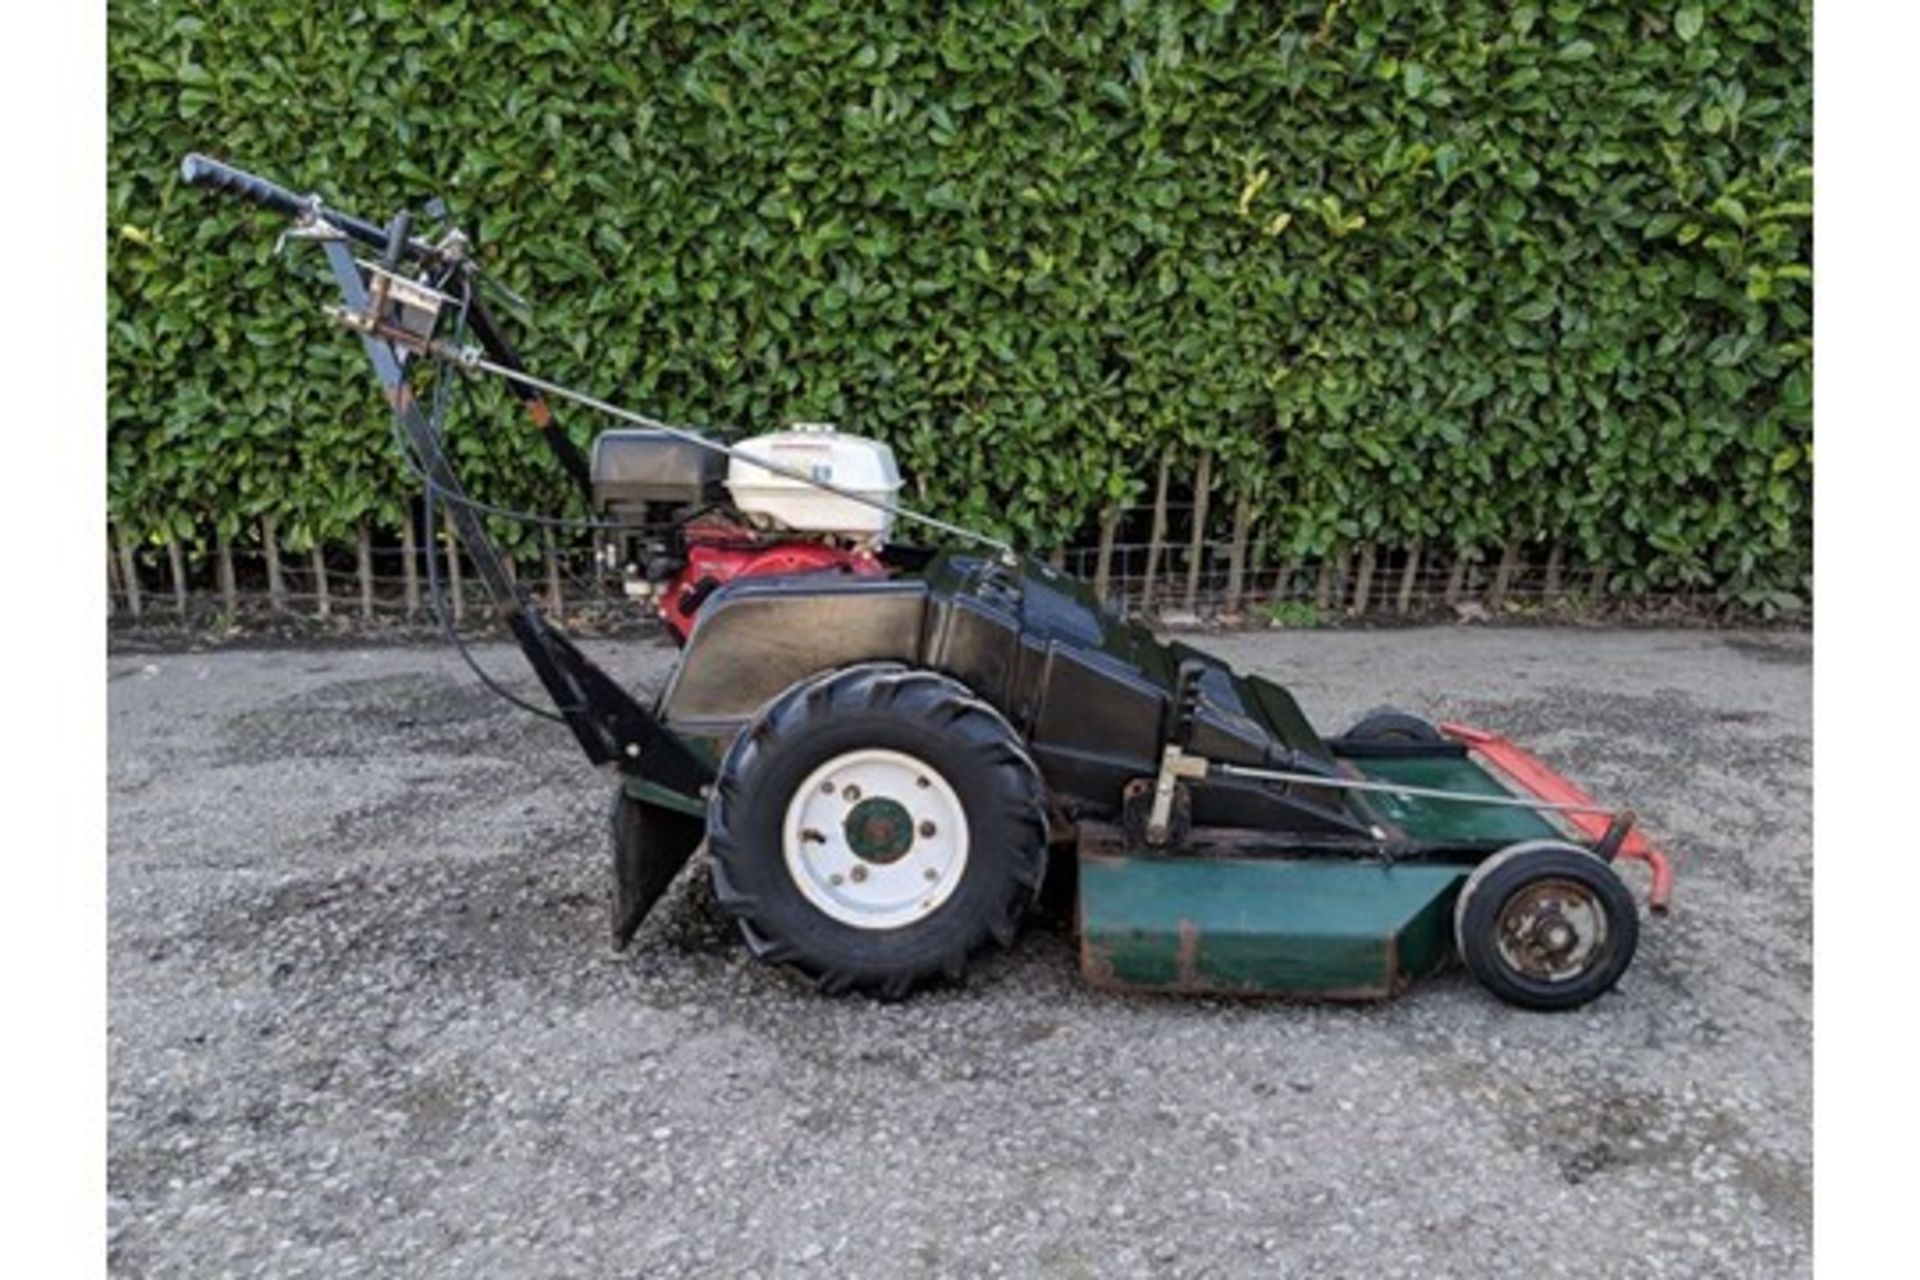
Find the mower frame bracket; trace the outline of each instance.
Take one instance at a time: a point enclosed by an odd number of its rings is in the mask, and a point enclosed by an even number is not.
[[[1163,749],[1160,767],[1155,778],[1153,797],[1144,831],[1145,842],[1152,846],[1163,846],[1170,836],[1173,809],[1180,779],[1205,779],[1213,765],[1203,757],[1186,752],[1176,744],[1169,744]]]

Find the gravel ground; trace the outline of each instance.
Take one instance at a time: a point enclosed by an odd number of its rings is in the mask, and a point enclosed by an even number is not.
[[[1395,632],[1247,634],[1200,641],[1234,662],[1289,683],[1315,722],[1334,729],[1380,702],[1504,728],[1604,795],[1631,799],[1680,866],[1675,914],[1645,925],[1639,959],[1615,993],[1573,1015],[1528,1014],[1499,1005],[1456,972],[1378,1007],[1128,998],[1082,987],[1063,925],[1041,923],[957,988],[893,1005],[822,997],[746,956],[690,873],[675,884],[626,957],[608,959],[603,938],[607,779],[583,765],[565,732],[500,705],[439,649],[294,650],[110,657],[109,1264],[141,1276],[1204,1275],[1314,1276],[1799,1275],[1809,1272],[1811,1201],[1810,641],[1802,635],[1453,628]],[[656,680],[670,654],[646,641],[589,646],[623,678]],[[519,678],[511,651],[489,647],[482,658]]]

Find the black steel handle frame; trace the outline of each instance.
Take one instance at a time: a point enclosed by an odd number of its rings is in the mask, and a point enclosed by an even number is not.
[[[270,180],[197,153],[191,153],[181,160],[182,182],[240,198],[307,226],[330,228],[356,243],[378,252],[389,268],[416,266],[437,274],[467,272],[470,276],[473,262],[424,238],[412,236],[410,218],[403,213],[384,226],[326,205],[318,195],[301,196]],[[543,439],[584,499],[591,499],[590,469],[584,455],[565,433],[542,394],[533,386],[508,378],[509,388],[541,431]],[[471,296],[468,319],[475,340],[492,361],[517,371],[525,368],[516,350],[479,296]]]
[[[485,524],[469,502],[449,461],[440,429],[421,409],[410,383],[403,351],[378,332],[358,334],[387,400],[435,491],[447,497],[450,517],[500,615],[590,761],[668,789],[698,804],[713,776],[712,766],[575,646],[517,589]],[[524,371],[519,357],[477,295],[475,278],[464,259],[409,234],[409,220],[402,216],[385,227],[325,206],[317,196],[301,197],[274,182],[192,153],[181,164],[182,181],[245,199],[308,226],[329,226],[340,235],[322,239],[326,256],[349,313],[364,314],[369,306],[369,283],[348,242],[377,249],[395,265],[419,265],[441,276],[438,287],[459,290],[474,337],[495,363]],[[571,477],[590,496],[589,472],[584,458],[564,433],[537,389],[508,381]]]

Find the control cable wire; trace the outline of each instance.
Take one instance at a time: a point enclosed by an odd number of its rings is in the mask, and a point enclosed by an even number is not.
[[[465,501],[465,495],[445,488],[432,479],[430,465],[414,456],[412,444],[400,431],[398,413],[392,417],[394,435],[408,467],[422,483],[430,603],[441,633],[486,688],[515,707],[546,720],[566,725],[565,716],[526,700],[505,687],[482,667],[454,626],[443,596],[435,537],[438,527],[435,508],[437,496],[453,505]],[[455,380],[437,377],[428,425],[441,465],[451,467],[439,445],[447,408],[447,392]],[[456,331],[463,334],[467,323],[467,301],[463,298]],[[453,554],[459,553],[456,539]]]

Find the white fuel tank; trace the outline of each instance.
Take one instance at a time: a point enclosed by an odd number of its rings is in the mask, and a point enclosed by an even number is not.
[[[902,483],[893,453],[886,443],[840,432],[830,425],[795,424],[793,428],[740,441],[734,448],[779,467],[891,505]],[[730,458],[726,483],[736,508],[753,519],[799,532],[840,534],[883,543],[891,530],[892,514],[767,469],[737,456]]]

